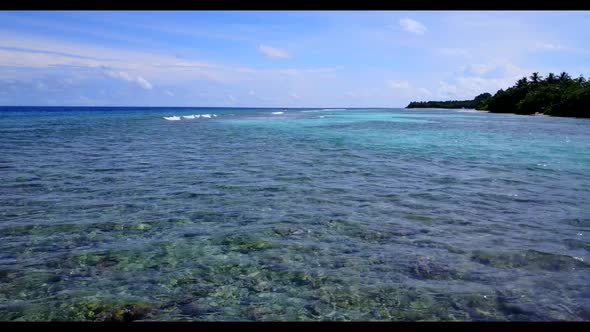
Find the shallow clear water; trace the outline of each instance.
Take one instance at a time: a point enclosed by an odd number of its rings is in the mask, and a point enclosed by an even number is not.
[[[590,320],[590,121],[585,119],[538,117],[445,110],[358,109],[342,110],[289,110],[279,115],[277,109],[105,109],[0,108],[0,320],[585,320]],[[218,117],[166,121],[163,116],[207,113]]]

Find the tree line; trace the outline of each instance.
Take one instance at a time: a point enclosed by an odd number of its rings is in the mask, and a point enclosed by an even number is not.
[[[479,95],[472,100],[464,100],[442,101],[414,102],[412,102],[405,108],[442,108],[455,109],[462,108],[473,109],[477,108],[482,101],[493,96],[489,93],[484,93]]]
[[[519,79],[513,86],[506,89],[501,89],[492,96],[488,93],[480,94],[472,100],[456,101],[445,101],[411,102],[406,108],[468,108],[487,111],[495,113],[511,113],[527,115],[538,113],[555,116],[578,117],[590,118],[590,82],[581,75],[574,79],[565,71],[558,75],[550,73],[544,78],[536,72],[530,76]]]

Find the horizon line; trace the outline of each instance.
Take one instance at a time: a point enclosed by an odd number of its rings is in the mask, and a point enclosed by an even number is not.
[[[71,107],[84,107],[89,108],[108,107],[131,108],[199,108],[241,108],[264,109],[266,108],[271,109],[311,109],[315,108],[334,109],[340,108],[345,109],[361,109],[368,108],[377,109],[381,108],[385,109],[392,108],[407,108],[405,107],[372,107],[368,106],[358,107],[349,107],[339,106],[329,107],[325,106],[309,107],[267,107],[245,106],[146,106],[148,105],[140,106],[123,106],[101,105],[0,105],[0,108],[5,107]]]

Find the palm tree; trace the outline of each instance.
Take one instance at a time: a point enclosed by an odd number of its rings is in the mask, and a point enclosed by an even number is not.
[[[534,72],[530,77],[532,81],[532,83],[536,84],[537,83],[543,78],[537,73],[539,72]]]
[[[556,80],[555,75],[553,73],[549,73],[546,80],[548,84],[549,83],[554,83]]]
[[[563,81],[562,82],[567,80],[571,80],[571,79],[570,75],[565,72],[562,72],[559,76],[559,81]]]
[[[523,77],[523,78],[517,81],[517,87],[520,88],[525,87],[529,84],[528,83],[527,77]]]

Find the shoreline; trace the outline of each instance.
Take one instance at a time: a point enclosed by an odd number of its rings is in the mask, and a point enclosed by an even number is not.
[[[492,112],[488,110],[467,109],[459,108],[407,108],[407,107],[403,109],[410,110],[422,109],[427,110],[452,110],[462,112],[460,111],[465,111],[471,113],[479,112],[483,113],[500,114],[509,114],[525,116],[546,117],[553,117],[568,118],[587,119],[583,117],[566,116],[552,115],[537,112],[533,114],[525,114],[497,112]]]

